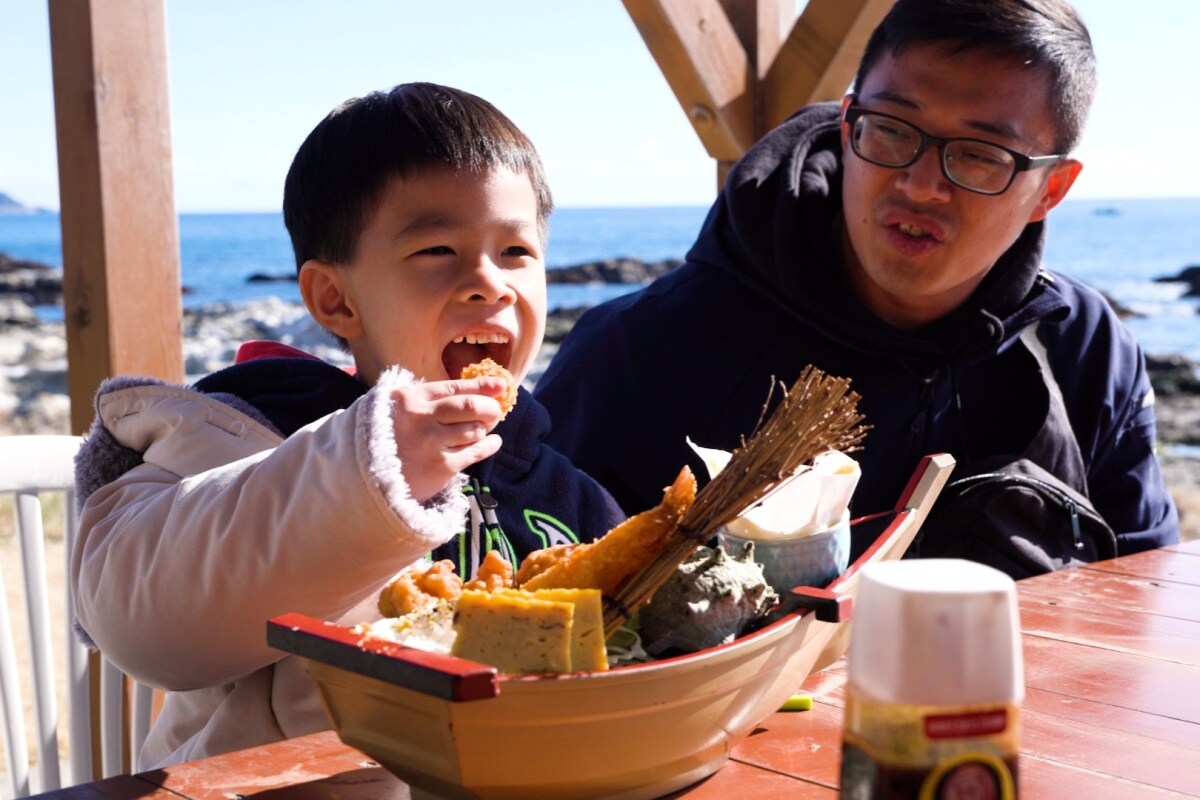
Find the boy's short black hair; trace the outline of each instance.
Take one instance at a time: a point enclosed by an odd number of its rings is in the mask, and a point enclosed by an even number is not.
[[[956,52],[989,48],[999,53],[1017,57],[1031,67],[1047,67],[1050,77],[1048,98],[1049,109],[1056,126],[1055,153],[1069,153],[1078,145],[1094,94],[1096,81],[1095,57],[1089,31],[1068,0],[898,0],[871,35],[858,68],[854,87],[860,89],[870,71],[885,53],[898,54],[908,45],[946,43]]]
[[[303,141],[284,180],[283,219],[291,237],[298,270],[310,258],[341,265],[353,260],[359,236],[389,179],[433,167],[480,172],[502,166],[529,177],[537,199],[540,230],[544,239],[553,203],[539,155],[529,138],[492,104],[470,93],[431,83],[405,83],[388,90],[348,100],[329,113]]]

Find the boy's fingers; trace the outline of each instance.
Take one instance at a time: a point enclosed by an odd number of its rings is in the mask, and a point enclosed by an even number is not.
[[[475,385],[475,392],[493,397],[497,397],[507,392],[508,388],[508,383],[500,377],[492,376],[484,376],[471,379],[462,382]]]
[[[483,440],[489,433],[488,428],[482,423],[475,421],[452,423],[443,425],[444,450],[455,451]]]
[[[448,460],[456,470],[460,472],[470,466],[490,457],[500,450],[501,442],[501,437],[495,434],[489,434],[477,441],[458,448],[450,448]]]
[[[459,396],[480,395],[495,397],[505,392],[507,388],[506,382],[502,378],[491,376],[482,376],[477,378],[439,381],[431,382],[423,385],[431,399],[435,400]]]
[[[486,422],[492,427],[500,417],[500,405],[498,400],[490,395],[473,393],[449,397],[437,402],[434,413],[435,418],[442,424],[451,424],[476,421]]]

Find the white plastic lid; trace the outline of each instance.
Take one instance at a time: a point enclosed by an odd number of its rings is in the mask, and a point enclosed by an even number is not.
[[[848,661],[850,684],[878,701],[919,705],[954,705],[1022,701],[1024,696],[1023,663],[1015,584],[1009,576],[991,567],[961,559],[920,559],[873,563],[862,570],[855,598]]]

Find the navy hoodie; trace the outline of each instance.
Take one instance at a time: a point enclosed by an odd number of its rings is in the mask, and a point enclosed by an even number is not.
[[[1178,540],[1178,518],[1154,454],[1153,397],[1139,346],[1099,293],[1066,276],[1041,269],[1044,223],[1031,223],[990,271],[966,305],[917,332],[897,329],[881,321],[854,297],[843,277],[839,230],[841,161],[838,103],[807,106],[753,147],[731,172],[684,264],[644,289],[589,310],[566,339],[535,391],[556,422],[549,443],[604,484],[627,510],[647,507],[685,462],[705,474],[686,437],[703,446],[731,449],[754,430],[773,378],[790,385],[807,363],[851,381],[870,430],[862,450],[853,454],[863,471],[850,508],[855,517],[893,508],[922,455],[948,451],[961,463],[1024,451],[1046,417],[1050,397],[1036,364],[1018,337],[1032,323],[1046,348],[1087,470],[1085,491],[1116,532],[1122,554]]]

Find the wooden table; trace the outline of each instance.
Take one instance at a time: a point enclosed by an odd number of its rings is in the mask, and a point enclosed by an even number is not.
[[[1027,696],[1022,710],[1021,797],[1026,800],[1084,797],[1094,799],[1200,797],[1200,562],[1200,540],[1026,580],[1018,584],[1024,650]],[[408,788],[361,753],[344,746],[331,731],[159,770],[111,779],[44,795],[62,798],[187,798],[222,800],[265,793],[282,798],[408,798]],[[812,711],[774,713],[734,749],[731,761],[713,776],[672,796],[692,799],[837,798],[845,676],[844,660],[811,677],[803,686],[815,699]]]

